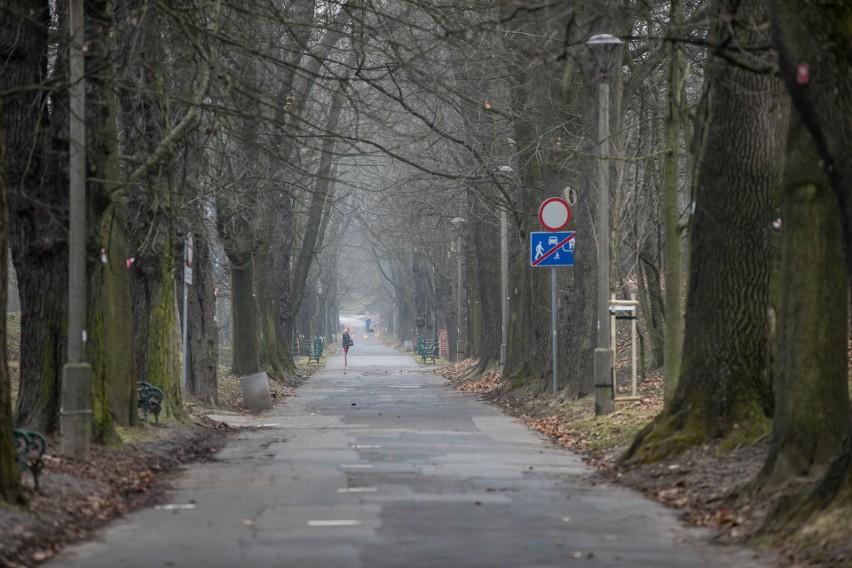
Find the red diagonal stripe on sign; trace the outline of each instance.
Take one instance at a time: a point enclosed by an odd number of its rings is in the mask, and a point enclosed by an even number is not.
[[[537,266],[543,261],[554,253],[565,244],[575,237],[575,233],[569,233],[568,237],[567,237],[562,241],[546,252],[538,259],[533,262],[531,266]]]

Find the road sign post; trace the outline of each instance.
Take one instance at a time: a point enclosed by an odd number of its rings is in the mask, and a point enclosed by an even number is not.
[[[545,200],[540,206],[538,214],[540,223],[548,232],[531,232],[530,249],[530,263],[532,267],[551,267],[551,323],[552,345],[552,387],[554,398],[557,393],[558,366],[557,361],[558,350],[557,309],[557,281],[556,268],[560,266],[574,266],[574,255],[575,231],[561,232],[568,224],[571,218],[571,212],[569,204],[562,198],[554,197]]]
[[[185,238],[184,248],[183,301],[182,344],[183,355],[181,389],[182,398],[186,398],[186,389],[188,374],[188,295],[189,287],[193,282],[193,264],[194,240],[192,232],[188,232]]]

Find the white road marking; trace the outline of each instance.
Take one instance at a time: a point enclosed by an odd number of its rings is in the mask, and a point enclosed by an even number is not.
[[[339,488],[337,491],[340,493],[365,493],[376,492],[378,488],[370,487],[353,487],[349,488]]]
[[[362,464],[343,464],[339,467],[343,468],[354,469],[372,469],[374,465]]]
[[[357,526],[361,524],[361,521],[357,520],[313,520],[308,522],[308,526],[317,527],[329,527],[352,526]]]
[[[155,510],[189,510],[197,508],[195,504],[166,504],[164,505],[160,505],[154,506]]]

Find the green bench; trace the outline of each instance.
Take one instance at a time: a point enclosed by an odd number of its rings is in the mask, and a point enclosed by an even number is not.
[[[436,359],[439,355],[439,343],[437,337],[432,340],[426,340],[421,334],[417,340],[416,352],[421,358],[422,364],[426,364],[427,360],[431,359],[433,363],[436,363]]]
[[[23,472],[25,469],[29,469],[32,474],[34,481],[34,488],[38,493],[39,487],[39,476],[44,466],[43,460],[47,445],[45,437],[39,432],[14,429],[13,433],[16,451],[16,458],[19,471]]]
[[[139,381],[137,384],[137,408],[142,410],[145,422],[148,423],[148,416],[149,412],[153,414],[155,418],[155,422],[158,423],[158,416],[162,409],[162,405],[164,400],[164,392],[159,388],[144,381]]]
[[[306,352],[308,359],[308,365],[313,359],[318,365],[320,360],[324,353],[324,341],[322,337],[318,337],[314,339],[313,345],[308,345],[306,348]]]

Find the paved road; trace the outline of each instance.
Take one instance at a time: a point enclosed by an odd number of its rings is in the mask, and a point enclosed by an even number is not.
[[[47,566],[87,567],[145,567],[472,568],[765,566],[750,551],[707,544],[708,533],[681,528],[675,514],[626,489],[590,483],[590,472],[575,455],[559,449],[474,396],[447,390],[437,376],[422,372],[412,359],[358,335],[346,368],[338,356],[299,390],[296,396],[250,423],[263,428],[241,430],[212,463],[192,465],[181,478],[167,506],[141,511],[116,523],[92,541],[67,549]]]

